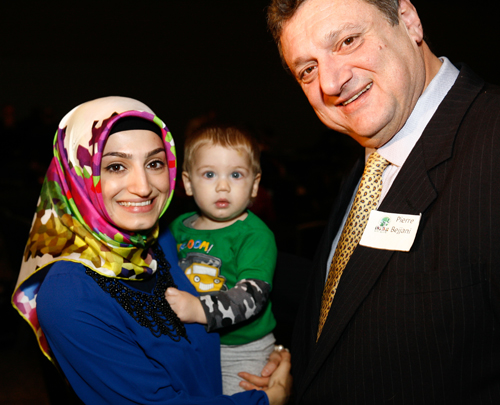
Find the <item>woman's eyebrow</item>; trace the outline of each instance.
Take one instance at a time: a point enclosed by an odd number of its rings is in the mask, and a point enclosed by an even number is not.
[[[165,149],[161,147],[159,148],[158,148],[149,152],[146,157],[147,158],[148,158],[159,153],[164,152],[165,152]]]
[[[133,158],[131,154],[129,154],[121,152],[108,152],[101,157],[103,158],[109,156],[119,157],[129,159]]]
[[[120,152],[108,152],[101,157],[103,158],[108,156],[121,157],[119,158],[132,159],[134,155],[131,154]],[[160,147],[149,152],[146,156],[146,158],[148,158],[152,156],[165,151],[165,149]]]

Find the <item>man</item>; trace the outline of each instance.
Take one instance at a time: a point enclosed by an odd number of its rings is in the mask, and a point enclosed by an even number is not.
[[[382,185],[375,194],[369,222],[361,226],[361,241],[342,234],[344,225],[359,220],[357,189],[366,161],[359,161],[343,186],[317,252],[309,286],[297,318],[292,347],[292,358],[296,403],[305,404],[413,404],[500,403],[500,189],[495,182],[500,173],[500,90],[485,83],[464,66],[459,70],[445,58],[436,58],[423,39],[423,31],[417,11],[408,0],[274,0],[269,8],[268,21],[284,62],[303,90],[318,116],[328,127],[352,137],[366,148],[366,159],[372,154],[386,163],[380,168]],[[347,257],[345,268],[339,265],[339,257]],[[344,256],[343,246],[348,246],[351,255]],[[372,180],[370,175],[360,183]]]

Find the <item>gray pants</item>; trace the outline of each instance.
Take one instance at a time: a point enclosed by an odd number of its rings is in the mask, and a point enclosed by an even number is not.
[[[260,339],[243,345],[221,345],[221,361],[223,388],[223,395],[231,395],[235,393],[245,391],[239,385],[241,378],[236,374],[243,371],[260,376],[261,372],[274,348],[275,339],[273,334],[270,333]]]

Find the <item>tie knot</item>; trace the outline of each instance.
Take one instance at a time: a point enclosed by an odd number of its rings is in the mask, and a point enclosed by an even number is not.
[[[377,152],[373,152],[369,157],[366,163],[364,173],[381,174],[390,163],[389,161],[388,161]]]

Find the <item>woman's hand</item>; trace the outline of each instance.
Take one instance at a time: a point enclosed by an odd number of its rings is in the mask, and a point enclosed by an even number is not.
[[[277,405],[286,404],[291,394],[292,384],[292,377],[290,373],[291,363],[291,355],[286,349],[272,352],[267,363],[262,372],[262,377],[243,372],[237,374],[245,380],[240,382],[240,386],[248,390],[254,389],[263,390],[267,393],[271,405]]]
[[[206,324],[207,322],[206,316],[199,298],[187,292],[178,290],[178,289],[171,287],[165,291],[165,298],[168,302],[181,321],[187,323],[195,323]]]
[[[278,367],[280,365],[282,358],[281,351],[276,350],[271,353],[269,357],[268,362],[264,367],[261,373],[261,376],[259,376],[245,372],[238,373],[239,376],[245,380],[241,381],[239,385],[246,390],[267,388],[269,385],[269,378]]]

